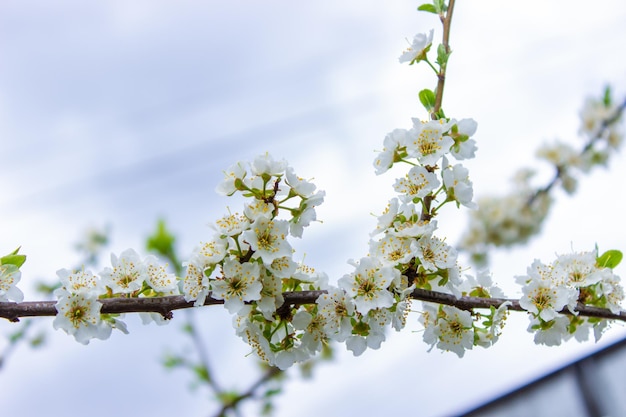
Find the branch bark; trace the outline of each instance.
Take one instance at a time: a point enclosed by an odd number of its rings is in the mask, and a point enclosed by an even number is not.
[[[102,303],[101,314],[115,314],[139,312],[155,312],[170,320],[173,316],[172,311],[194,307],[194,301],[185,301],[184,296],[164,296],[166,297],[143,298],[114,298],[98,300]],[[458,298],[453,295],[424,289],[415,289],[411,294],[411,299],[453,306],[464,310],[483,309],[493,307],[497,308],[506,302],[511,302],[507,310],[520,311],[525,311],[520,305],[518,299],[491,298],[484,298],[465,296]],[[17,323],[21,317],[56,316],[57,312],[55,307],[56,301],[15,302],[0,302],[0,317]],[[321,290],[319,291],[307,291],[287,292],[283,293],[284,303],[277,311],[283,311],[289,308],[307,304],[314,304],[319,296],[326,292]],[[614,313],[607,309],[588,306],[579,303],[574,312],[580,316],[626,321],[626,311]],[[223,304],[223,300],[218,300],[208,297],[203,305],[210,305]],[[560,312],[566,314],[572,314],[569,310],[565,309]]]

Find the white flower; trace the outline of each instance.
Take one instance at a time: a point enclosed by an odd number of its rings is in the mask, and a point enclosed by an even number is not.
[[[381,215],[377,217],[378,220],[377,225],[375,230],[370,233],[370,236],[374,236],[378,234],[387,230],[392,224],[395,219],[398,212],[398,207],[399,203],[397,198],[392,198],[389,202],[385,210]]]
[[[302,347],[308,351],[312,355],[313,355],[322,350],[322,346],[327,341],[327,336],[324,330],[325,324],[325,317],[319,314],[314,316],[310,313],[306,311],[300,310],[294,316],[292,322],[295,329],[303,331],[301,341]]]
[[[407,298],[400,302],[396,303],[395,308],[392,312],[392,326],[396,331],[400,331],[405,327],[408,314],[410,310],[411,302],[407,293]],[[413,284],[409,289],[412,291],[415,287]]]
[[[215,223],[216,229],[219,235],[224,236],[234,236],[241,233],[249,227],[250,222],[246,216],[236,213],[227,216],[223,216],[220,220],[219,218]],[[215,252],[219,252],[218,247],[226,243],[217,238],[214,244],[217,245]]]
[[[283,174],[287,166],[286,160],[275,161],[269,153],[264,154],[256,157],[251,164],[251,170],[254,175],[265,175],[278,176]]]
[[[267,202],[261,199],[256,199],[251,202],[246,204],[244,207],[244,212],[246,220],[245,227],[241,228],[241,230],[246,230],[249,226],[250,218],[252,222],[261,217],[268,219],[271,219],[274,215],[275,207]]]
[[[392,293],[387,289],[392,282],[400,277],[399,271],[392,267],[386,266],[382,266],[378,261],[371,258],[362,258],[356,266],[355,272],[345,275],[338,280],[340,287],[344,289],[349,296],[353,297],[358,313],[365,314],[373,308],[386,308],[392,306],[394,301]]]
[[[0,302],[3,302],[11,300],[17,302],[23,301],[24,296],[21,290],[15,285],[20,281],[21,273],[16,265],[10,264],[0,264]]]
[[[88,270],[72,271],[65,269],[57,270],[57,275],[59,278],[62,286],[54,292],[57,297],[63,294],[75,294],[79,293],[90,294],[97,296],[105,293],[106,289],[100,280]]]
[[[557,142],[549,145],[544,144],[536,152],[537,157],[544,159],[561,169],[572,167],[578,167],[582,166],[582,161],[579,152],[570,145],[566,143]]]
[[[572,337],[568,329],[568,325],[570,324],[569,318],[565,316],[558,316],[548,321],[541,321],[537,318],[532,318],[528,328],[528,332],[535,332],[534,338],[535,344],[540,344],[548,346],[557,346]]]
[[[119,259],[115,254],[111,254],[111,261],[113,268],[105,267],[100,274],[104,284],[108,287],[115,293],[131,293],[142,288],[143,282],[148,278],[144,264],[139,255],[132,249],[127,249],[121,253]]]
[[[251,230],[248,230],[243,233],[243,238],[255,252],[253,257],[257,258],[261,258],[265,264],[270,265],[274,259],[291,255],[292,249],[286,239],[288,233],[289,223],[283,220],[270,220],[259,216],[251,226]]]
[[[352,332],[351,318],[355,312],[355,306],[351,298],[348,298],[346,294],[342,289],[334,287],[329,287],[326,294],[320,295],[316,301],[318,308],[318,315],[322,316],[324,320],[324,330],[328,337],[336,341],[343,342]]]
[[[457,201],[457,205],[461,204],[469,208],[475,209],[479,207],[472,201],[473,195],[473,185],[469,178],[469,172],[466,168],[459,164],[450,167],[447,160],[444,156],[443,161],[442,174],[444,186],[446,187],[447,197],[450,200]]]
[[[420,260],[422,267],[428,271],[436,271],[440,269],[447,269],[456,266],[457,254],[456,250],[448,245],[442,240],[433,236],[424,235],[416,241],[412,241],[411,245],[417,258]]]
[[[545,321],[549,321],[557,317],[562,309],[573,302],[577,301],[578,291],[561,285],[556,285],[552,281],[533,279],[527,285],[522,288],[523,295],[519,301],[521,307],[539,317]]]
[[[293,217],[289,222],[291,236],[302,238],[303,228],[308,226],[311,222],[316,220],[316,214],[315,207],[323,203],[325,195],[325,191],[319,191],[308,197],[302,201],[297,209],[292,210]]]
[[[437,347],[441,349],[454,352],[460,357],[464,356],[465,351],[473,348],[474,341],[473,320],[470,312],[449,306],[442,306],[441,311],[442,314],[438,317],[434,332],[438,339]]]
[[[195,300],[194,306],[199,306],[203,305],[209,292],[209,285],[208,278],[204,272],[204,265],[198,265],[192,261],[183,264],[186,268],[186,274],[183,280],[183,293],[186,301],[190,301]]]
[[[233,316],[233,324],[237,333],[245,342],[249,344],[260,359],[268,363],[274,363],[275,356],[270,347],[269,341],[264,336],[259,324],[250,320],[249,316],[250,306],[245,306],[238,314]]]
[[[486,298],[504,298],[504,294],[502,290],[493,283],[491,274],[486,270],[481,270],[477,272],[476,277],[470,275],[466,275],[466,279],[461,286],[461,290],[464,295]]]
[[[284,300],[282,293],[282,280],[276,276],[268,272],[263,268],[261,268],[260,280],[262,284],[261,296],[257,303],[257,307],[267,320],[271,320],[278,307],[279,307],[283,304]]]
[[[426,54],[432,44],[433,37],[434,33],[434,28],[428,33],[420,33],[415,35],[409,47],[399,58],[400,63],[408,62],[412,63],[417,62],[426,58]]]
[[[412,202],[415,198],[423,198],[437,188],[440,184],[436,174],[428,171],[424,166],[415,166],[409,170],[405,178],[399,178],[394,185],[395,191],[401,194],[400,198],[403,202],[408,203]]]
[[[167,264],[164,265],[160,264],[159,260],[153,255],[148,255],[144,260],[146,268],[147,276],[148,277],[146,281],[154,291],[168,295],[175,295],[179,293],[178,283],[175,274],[166,272]]]
[[[395,161],[395,156],[401,148],[405,148],[408,140],[408,131],[404,129],[395,129],[385,137],[383,151],[374,159],[374,165],[376,174],[379,175],[387,171],[392,166]]]
[[[418,214],[406,210],[406,206],[403,206],[402,213],[404,217],[403,217],[402,221],[398,220],[393,223],[393,228],[389,230],[389,233],[400,237],[412,237],[417,238],[428,235],[429,236],[437,229],[437,221],[433,220],[427,221],[421,220]],[[412,211],[416,208],[411,203]]]
[[[102,305],[92,293],[79,292],[74,294],[65,294],[60,297],[55,306],[58,313],[53,322],[54,329],[62,329],[67,333],[74,336],[77,341],[84,344],[88,344],[91,338],[106,339],[110,336],[112,328],[100,319],[100,310]]]
[[[423,337],[422,335],[423,341],[430,346],[429,352],[437,343],[438,341],[438,335],[435,333],[437,325],[437,321],[439,312],[439,306],[431,303],[423,302],[423,310],[420,315],[418,320],[424,327]]]
[[[486,348],[496,343],[500,336],[506,319],[508,315],[508,308],[512,305],[512,301],[506,301],[500,305],[497,309],[492,307],[490,317],[490,325],[485,329],[475,329],[475,333],[478,337],[475,339],[476,345],[478,345]],[[477,333],[476,330],[480,330]]]
[[[596,266],[596,257],[595,252],[583,252],[561,255],[559,255],[553,264],[555,270],[560,269],[565,276],[565,284],[575,288],[586,287],[597,283],[602,280],[602,270]]]
[[[473,136],[477,129],[477,123],[472,119],[463,119],[455,123],[458,129],[455,138],[455,143],[451,148],[450,153],[458,160],[469,159],[474,158],[477,148],[475,140],[468,137]]]
[[[392,266],[408,263],[414,256],[411,246],[411,239],[407,238],[399,237],[390,234],[386,234],[380,241],[370,241],[370,254],[380,260],[383,265]]]
[[[214,240],[207,242],[200,242],[199,246],[195,248],[191,255],[190,261],[203,270],[203,271],[214,268],[216,264],[222,261],[227,254],[228,244],[227,240],[216,236]]]
[[[260,267],[258,263],[247,262],[242,264],[237,260],[232,260],[228,259],[224,261],[223,270],[223,277],[211,282],[212,296],[214,298],[224,300],[224,305],[231,314],[237,313],[244,307],[244,303],[249,301],[258,300],[261,298],[262,285],[260,281]]]
[[[621,303],[625,297],[624,289],[620,283],[620,279],[617,275],[613,274],[609,268],[603,270],[603,276],[599,285],[602,295],[606,301],[606,307],[613,313],[618,315],[621,310]]]
[[[454,143],[454,140],[446,134],[455,122],[447,122],[442,119],[424,122],[414,119],[414,128],[410,133],[411,137],[408,141],[407,146],[407,151],[411,157],[415,157],[419,160],[421,164],[428,166],[435,166],[437,162],[445,153],[449,152],[451,147]]]
[[[295,272],[299,265],[291,259],[290,255],[278,258],[274,259],[270,265],[267,265],[268,270],[272,272],[272,274],[278,278],[289,278],[293,276]]]
[[[617,106],[613,105],[606,105],[605,103],[594,98],[587,98],[584,103],[583,109],[581,110],[580,115],[582,124],[580,128],[580,132],[586,134],[590,137],[595,137],[600,133],[607,120],[608,120],[616,114]]]
[[[221,195],[229,196],[233,194],[237,191],[237,183],[242,181],[246,176],[247,172],[242,162],[237,162],[237,163],[228,168],[224,173],[224,178],[222,182],[216,187],[216,192]]]
[[[286,167],[285,174],[286,182],[291,188],[293,193],[301,197],[306,198],[312,196],[316,188],[315,184],[301,178],[296,175],[292,167]]]

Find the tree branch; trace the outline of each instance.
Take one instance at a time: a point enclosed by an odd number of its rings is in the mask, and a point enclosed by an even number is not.
[[[103,305],[101,309],[101,314],[115,314],[139,312],[156,312],[168,319],[173,318],[172,311],[194,307],[194,301],[185,301],[184,296],[164,296],[166,297],[142,298],[112,298],[99,300]],[[464,310],[481,309],[493,307],[497,308],[506,302],[510,302],[509,310],[518,311],[525,311],[519,304],[519,299],[491,298],[484,298],[465,296],[458,298],[453,295],[424,289],[415,289],[411,294],[411,298],[422,301],[453,306]],[[0,317],[13,322],[18,322],[20,317],[51,316],[56,316],[57,312],[55,307],[56,301],[16,302],[0,302]],[[316,291],[300,291],[283,293],[284,303],[277,311],[284,311],[290,308],[306,304],[314,304],[319,296],[327,292],[322,290]],[[615,314],[609,310],[590,306],[579,303],[574,312],[581,316],[626,321],[626,310]],[[223,304],[223,300],[218,300],[208,297],[203,305]],[[572,314],[569,310],[563,309],[561,314]]]

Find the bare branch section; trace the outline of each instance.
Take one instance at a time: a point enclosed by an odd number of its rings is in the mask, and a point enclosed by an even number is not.
[[[157,312],[167,319],[171,319],[173,310],[191,308],[195,305],[193,301],[185,301],[184,296],[168,296],[164,297],[144,298],[114,298],[98,300],[102,303],[101,314],[115,314],[141,312]],[[458,298],[450,294],[420,289],[416,289],[411,293],[411,298],[422,301],[453,306],[465,310],[497,308],[506,302],[510,303],[507,310],[524,311],[517,299],[489,298],[470,297],[466,296]],[[57,311],[55,307],[56,301],[16,302],[0,302],[0,317],[13,322],[18,322],[20,317],[57,316]],[[285,311],[292,307],[308,304],[314,304],[319,296],[327,291],[298,291],[283,293],[284,303],[277,312]],[[626,311],[621,311],[617,314],[605,309],[579,304],[574,312],[580,316],[626,321]],[[223,304],[223,300],[218,300],[208,297],[203,305]],[[572,314],[569,310],[565,309],[560,312],[566,314]]]

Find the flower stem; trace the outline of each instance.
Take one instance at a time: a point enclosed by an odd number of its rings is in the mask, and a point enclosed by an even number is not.
[[[440,70],[437,75],[438,79],[436,90],[436,95],[435,104],[431,115],[431,119],[435,120],[439,118],[438,113],[441,108],[442,104],[446,73],[447,61],[440,64]],[[450,0],[445,16],[441,15],[440,18],[443,25],[443,38],[442,43],[444,47],[446,54],[450,53],[449,39],[452,16],[455,3],[455,0]]]

